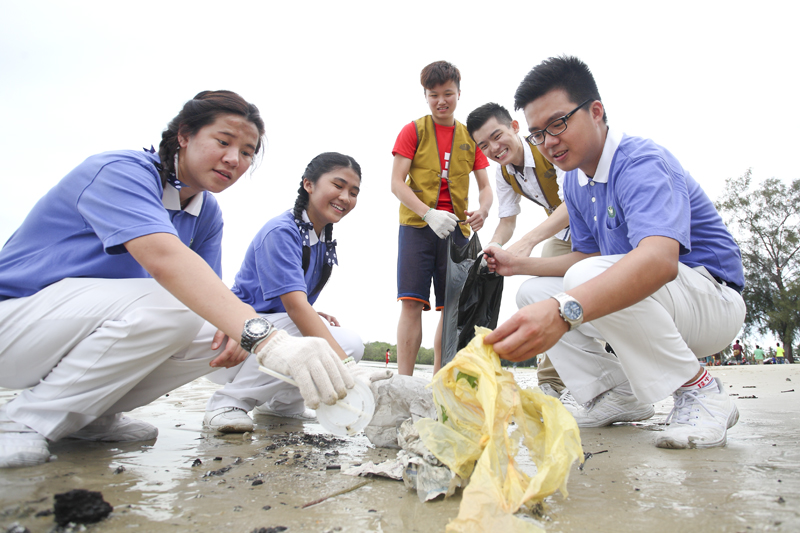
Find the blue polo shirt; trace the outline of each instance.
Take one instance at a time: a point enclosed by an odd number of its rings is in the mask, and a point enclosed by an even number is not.
[[[108,152],[89,157],[66,176],[40,199],[17,230],[0,251],[0,300],[29,296],[54,283],[66,278],[107,278],[111,279],[146,278],[149,274],[127,251],[124,244],[132,239],[154,233],[168,233],[178,236],[182,242],[197,253],[221,276],[221,242],[223,223],[220,209],[212,195],[206,192],[196,196],[186,210],[181,210],[175,191],[170,185],[165,193],[155,165],[159,160],[157,154],[133,150]],[[165,207],[168,198],[172,192],[173,209]]]
[[[249,245],[240,270],[236,275],[232,291],[244,302],[250,304],[258,313],[272,313],[287,312],[279,296],[296,291],[301,291],[307,294],[316,286],[321,277],[325,259],[326,244],[317,238],[314,230],[310,231],[310,259],[307,272],[303,274],[302,261],[303,246],[301,236],[292,211],[288,211],[267,222],[259,231]],[[307,299],[312,306],[320,293]],[[306,223],[308,217],[303,213]]]
[[[680,262],[690,267],[703,266],[714,276],[740,289],[745,285],[740,250],[711,201],[702,189],[670,152],[650,140],[619,134],[610,128],[596,174],[590,179],[579,168],[565,174],[564,193],[569,212],[573,250],[588,253],[599,252],[603,255],[625,254],[636,248],[641,240],[650,236],[662,236],[672,238],[680,244]]]

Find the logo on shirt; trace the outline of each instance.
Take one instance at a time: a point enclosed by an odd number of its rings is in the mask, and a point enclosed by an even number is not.
[[[614,207],[612,206],[608,206],[607,210],[609,218],[615,218],[616,216],[616,211]]]
[[[470,151],[470,145],[465,143],[463,144],[462,144],[458,147],[463,151]]]

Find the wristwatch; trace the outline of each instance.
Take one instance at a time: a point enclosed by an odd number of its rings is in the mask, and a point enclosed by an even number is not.
[[[277,329],[269,321],[262,317],[257,317],[246,320],[241,336],[240,346],[248,352],[253,353],[253,349],[263,340]]]
[[[569,295],[563,292],[551,297],[559,303],[559,311],[561,318],[565,320],[569,326],[569,332],[580,326],[583,320],[583,309],[581,305],[576,299]]]

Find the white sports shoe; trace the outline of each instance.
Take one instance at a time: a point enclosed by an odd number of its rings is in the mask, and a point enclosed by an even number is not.
[[[0,468],[8,468],[33,466],[47,462],[51,458],[46,438],[25,425],[11,421],[5,413],[4,405],[0,410]]]
[[[207,411],[204,417],[203,424],[206,428],[215,430],[224,433],[241,433],[253,431],[254,427],[253,420],[248,416],[246,411],[240,408],[232,407],[224,407],[211,411]]]
[[[545,394],[552,397],[556,398],[560,398],[560,394],[548,383],[544,383],[539,385],[539,389]]]
[[[610,425],[616,422],[629,422],[645,420],[653,416],[655,412],[652,405],[639,402],[635,395],[624,395],[612,389],[603,393],[584,405],[578,405],[577,409],[573,414],[579,427],[602,427]]]
[[[115,414],[98,418],[80,430],[71,434],[67,438],[93,441],[112,442],[132,442],[156,439],[158,435],[158,429],[151,424],[119,414]]]
[[[738,422],[739,414],[734,402],[725,390],[721,381],[715,377],[714,381],[701,389],[677,390],[673,395],[675,405],[665,421],[670,426],[656,440],[656,447],[674,449],[697,448],[705,448],[725,446],[727,438],[727,430]]]
[[[253,413],[259,415],[264,415],[278,417],[291,418],[310,421],[317,419],[315,411],[307,408],[305,408],[303,412],[291,414],[280,413],[272,410],[265,404],[263,404],[254,408]]]
[[[575,416],[579,411],[581,407],[574,398],[569,390],[570,389],[565,388],[563,392],[559,398],[561,402],[568,411]]]

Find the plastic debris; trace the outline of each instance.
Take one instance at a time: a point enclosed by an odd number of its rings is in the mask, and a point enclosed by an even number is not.
[[[537,531],[536,525],[513,516],[523,504],[535,505],[558,490],[566,497],[568,473],[573,462],[583,458],[579,429],[573,417],[556,398],[545,395],[537,389],[522,389],[517,386],[512,373],[502,369],[498,355],[483,340],[489,329],[476,327],[476,336],[451,362],[435,375],[431,385],[440,420],[424,419],[415,422],[421,439],[430,451],[457,475],[470,481],[463,493],[458,517],[448,525],[447,532],[499,531],[510,532]],[[532,478],[518,468],[516,458],[522,441],[538,470]],[[517,424],[509,433],[509,424]]]
[[[372,444],[379,447],[400,448],[398,441],[398,429],[404,420],[411,418],[415,422],[421,418],[430,418],[435,417],[436,410],[433,401],[432,392],[427,388],[428,382],[422,378],[395,374],[392,378],[371,383],[370,387],[375,399],[375,407],[372,419],[364,431],[366,435]]]

